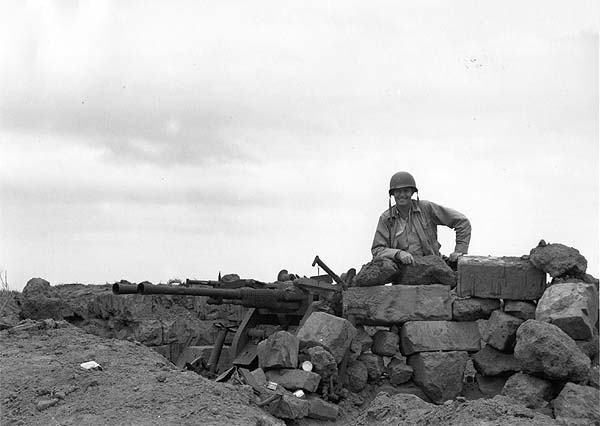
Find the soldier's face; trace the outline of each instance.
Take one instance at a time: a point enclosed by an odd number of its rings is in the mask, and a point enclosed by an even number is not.
[[[409,204],[414,191],[412,188],[404,188],[396,189],[391,193],[394,197],[396,204],[400,206],[405,206]]]

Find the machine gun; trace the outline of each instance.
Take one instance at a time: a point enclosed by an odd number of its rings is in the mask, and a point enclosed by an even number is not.
[[[137,285],[120,283],[113,284],[112,290],[114,294],[167,295],[201,296],[208,297],[207,304],[226,304],[239,305],[250,308],[245,314],[234,335],[231,347],[234,366],[251,368],[256,360],[258,341],[267,337],[264,330],[259,328],[260,325],[279,325],[285,328],[300,325],[318,308],[318,303],[325,301],[337,312],[341,299],[342,286],[307,278],[298,278],[292,281],[265,284],[252,280],[253,287],[223,288],[221,282],[206,282],[194,280],[186,280],[186,286],[156,285],[146,282]],[[220,352],[216,344],[214,350]],[[222,347],[224,338],[219,342]],[[197,284],[209,285],[203,286]]]

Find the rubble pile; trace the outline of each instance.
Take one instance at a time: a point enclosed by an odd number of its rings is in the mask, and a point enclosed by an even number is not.
[[[378,353],[373,346],[369,351],[366,347],[353,363],[352,390],[357,392],[366,382],[392,378],[390,356],[395,360],[407,359],[405,365],[413,371],[402,378],[415,383],[434,404],[442,404],[462,397],[473,379],[468,368],[475,368],[475,382],[482,395],[490,398],[500,394],[515,399],[527,407],[566,421],[600,422],[598,379],[598,280],[585,273],[586,260],[574,249],[542,242],[528,257],[496,257],[464,256],[459,260],[456,289],[438,284],[352,287],[344,295],[344,316],[356,324],[384,326],[399,342],[395,352]],[[585,413],[566,409],[568,404],[585,406]],[[547,284],[546,272],[553,277],[551,284]],[[376,281],[372,264],[370,282]],[[373,366],[385,366],[380,371]],[[357,374],[362,369],[368,373]]]

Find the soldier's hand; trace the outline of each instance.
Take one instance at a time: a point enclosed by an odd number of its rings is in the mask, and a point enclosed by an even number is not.
[[[395,259],[401,263],[405,265],[412,265],[414,264],[414,260],[413,256],[409,252],[403,251],[398,251],[395,256]]]
[[[448,258],[448,261],[452,263],[456,263],[457,262],[459,257],[463,256],[463,253],[458,252],[454,252],[450,254]]]

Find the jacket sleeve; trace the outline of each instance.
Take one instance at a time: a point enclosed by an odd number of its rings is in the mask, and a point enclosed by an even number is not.
[[[371,249],[371,251],[373,258],[378,257],[385,257],[392,258],[401,250],[390,247],[390,230],[387,221],[387,216],[381,215],[378,222]]]
[[[436,225],[444,225],[453,229],[456,233],[455,252],[467,254],[471,236],[471,224],[467,217],[463,214],[453,209],[449,208],[429,202],[431,209],[431,217]]]

